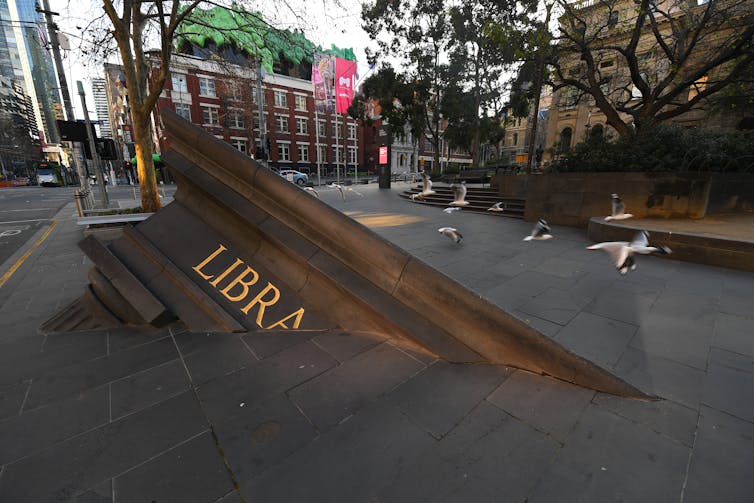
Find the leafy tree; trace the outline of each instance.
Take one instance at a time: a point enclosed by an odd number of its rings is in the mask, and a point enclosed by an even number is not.
[[[606,117],[607,123],[623,136],[634,130],[632,124],[639,130],[679,116],[704,103],[710,98],[733,87],[754,65],[754,3],[749,0],[710,0],[703,2],[684,0],[637,0],[632,3],[619,0],[597,0],[587,3],[572,3],[565,0],[557,0],[561,15],[554,56],[550,61],[552,70],[550,82],[555,89],[568,89],[566,98],[571,104],[587,96]]]
[[[433,166],[438,166],[440,156],[439,147],[441,135],[440,98],[444,94],[447,81],[447,63],[443,62],[443,55],[447,48],[450,29],[448,22],[445,0],[410,0],[406,1],[388,0],[376,0],[362,4],[363,28],[379,47],[376,53],[369,55],[372,62],[384,54],[398,59],[405,70],[400,75],[391,70],[401,84],[396,89],[410,89],[410,96],[404,95],[404,101],[399,102],[404,109],[394,118],[401,121],[400,116],[411,117],[403,120],[411,123],[415,133],[427,133],[430,141],[435,145]],[[389,114],[393,101],[388,95],[377,95],[384,112]],[[386,85],[380,87],[382,91],[389,90],[392,77],[386,73],[378,75],[387,79]],[[394,131],[398,132],[400,125],[391,123]]]
[[[478,165],[480,144],[501,136],[503,107],[502,96],[504,87],[503,72],[518,59],[517,44],[512,42],[522,36],[520,30],[529,24],[529,16],[535,11],[537,2],[530,0],[473,0],[449,8],[449,22],[451,29],[449,44],[449,86],[443,98],[441,110],[448,123],[447,137],[454,146],[463,147],[471,152],[473,165]],[[490,36],[493,30],[497,36]]]

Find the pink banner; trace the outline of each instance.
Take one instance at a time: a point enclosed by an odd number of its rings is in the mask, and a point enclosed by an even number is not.
[[[335,77],[336,113],[346,114],[348,109],[353,101],[357,67],[356,61],[351,61],[339,58],[336,58]]]

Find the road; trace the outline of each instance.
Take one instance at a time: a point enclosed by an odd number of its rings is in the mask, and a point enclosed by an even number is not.
[[[73,192],[76,187],[32,187],[0,188],[0,268],[20,248],[39,230],[48,226],[53,218],[64,205],[73,201]],[[121,199],[126,200],[138,198],[138,187],[135,193],[131,186],[107,187],[110,200]],[[163,189],[163,185],[159,189],[161,195],[164,190],[169,197],[174,192],[175,186],[169,185]],[[99,199],[99,189],[93,185],[95,199]]]

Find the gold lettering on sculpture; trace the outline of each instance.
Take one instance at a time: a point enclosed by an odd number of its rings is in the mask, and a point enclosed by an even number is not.
[[[244,302],[250,293],[250,287],[258,282],[260,278],[260,274],[247,264],[245,269],[219,291],[223,296],[231,302]],[[244,306],[240,309],[246,316],[257,304],[256,325],[264,328],[262,323],[266,308],[273,306],[280,300],[280,289],[268,281],[266,286]],[[208,256],[201,262],[192,268],[199,276],[208,281],[211,286],[216,288],[244,263],[240,258],[236,258],[234,263],[228,267],[218,275],[207,274],[202,270],[227,249],[224,245],[220,244],[217,249]],[[267,329],[278,327],[289,329],[287,323],[293,322],[291,328],[298,329],[306,310],[302,307],[267,327]],[[240,288],[238,295],[230,293]]]
[[[196,266],[192,267],[203,279],[207,280],[211,279],[214,275],[206,275],[200,270],[220,254],[227,249],[226,247],[221,244],[216,251],[209,255],[206,259]]]
[[[266,328],[271,329],[275,327],[280,326],[286,329],[290,328],[284,323],[295,316],[295,320],[291,328],[296,329],[299,327],[301,321],[305,311],[303,306],[296,311]]]
[[[230,283],[226,287],[220,291],[230,302],[237,302],[245,299],[249,291],[249,287],[257,282],[259,278],[258,274],[255,270],[248,266],[247,266],[245,270],[240,274]],[[242,286],[242,293],[234,296],[229,294],[230,291],[238,285]],[[250,272],[252,275],[252,279],[248,281],[244,281],[244,279]]]
[[[280,290],[269,282],[268,282],[266,287],[244,307],[240,310],[246,315],[255,304],[259,303],[259,308],[256,319],[256,322],[258,326],[262,327],[262,319],[266,307],[276,304],[280,297]],[[264,295],[271,291],[273,292],[272,298],[268,300],[263,300]]]
[[[211,285],[216,287],[219,283],[241,264],[243,264],[243,261],[241,259],[237,258],[234,264],[227,269],[217,277],[217,278],[210,282]]]

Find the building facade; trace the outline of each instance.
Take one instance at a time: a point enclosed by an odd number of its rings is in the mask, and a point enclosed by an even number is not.
[[[112,129],[110,119],[107,91],[107,81],[103,78],[92,79],[92,91],[99,130],[99,138],[113,138]]]
[[[342,176],[357,169],[364,170],[363,132],[356,121],[342,114],[316,112],[311,81],[274,73],[264,73],[262,81],[262,118],[260,122],[257,88],[259,80],[255,69],[236,65],[224,64],[185,54],[175,54],[172,59],[170,74],[156,108],[155,121],[157,137],[162,138],[159,112],[167,108],[248,155],[267,162],[270,167],[296,169],[310,174],[335,175]]]
[[[39,138],[44,150],[48,150],[45,144],[59,144],[59,136],[56,122],[55,105],[60,103],[52,59],[47,49],[46,35],[40,27],[45,24],[42,15],[36,11],[37,4],[35,0],[0,0],[0,74],[16,82],[31,100],[37,128],[36,134]],[[50,146],[50,153],[54,153],[55,148]]]

